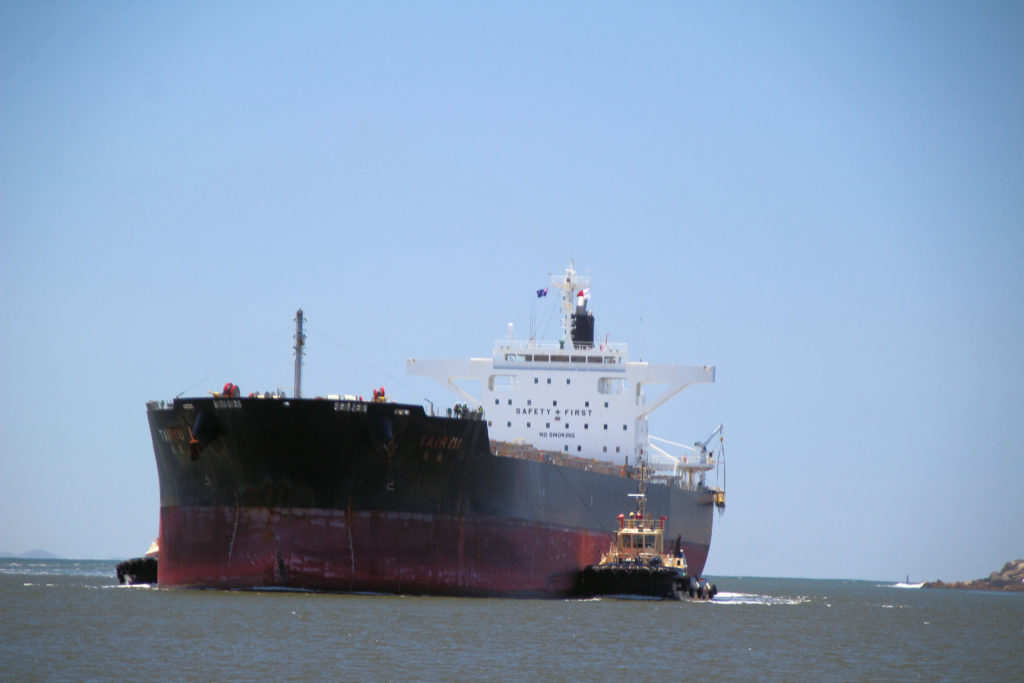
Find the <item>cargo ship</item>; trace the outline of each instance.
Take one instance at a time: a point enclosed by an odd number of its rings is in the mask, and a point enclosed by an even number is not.
[[[627,345],[595,341],[589,281],[571,265],[536,294],[561,293],[561,338],[551,343],[509,336],[495,343],[491,357],[454,360],[407,359],[407,373],[434,378],[456,393],[461,402],[434,415],[434,407],[392,402],[382,387],[366,399],[353,395],[302,398],[301,373],[305,341],[302,310],[296,315],[295,386],[291,397],[281,392],[245,396],[230,383],[213,395],[148,402],[147,411],[159,478],[160,507],[158,584],[162,586],[229,589],[268,588],[470,596],[561,597],[571,595],[580,570],[598,561],[616,534],[618,507],[644,476],[648,510],[667,519],[665,542],[684,550],[692,574],[700,577],[709,553],[714,512],[725,507],[725,489],[708,485],[705,478],[722,460],[721,428],[705,441],[686,446],[648,435],[648,415],[689,384],[714,382],[714,367],[663,365],[628,360]],[[664,389],[648,403],[646,386],[664,384]],[[463,388],[466,379],[480,387],[476,396]]]

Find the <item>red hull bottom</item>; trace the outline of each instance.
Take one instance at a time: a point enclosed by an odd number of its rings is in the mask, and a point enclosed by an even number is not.
[[[488,519],[461,519],[448,516],[293,508],[190,508],[164,508],[161,513],[161,550],[158,583],[169,586],[233,588],[277,587],[318,590],[463,595],[566,594],[572,587],[576,572],[600,554],[610,542],[607,534]]]
[[[567,529],[494,518],[461,518],[439,515],[291,508],[166,507],[161,510],[159,584],[163,586],[214,588],[247,588],[276,587],[330,591],[454,595],[559,597],[570,593],[579,570],[596,562],[611,542],[611,534],[581,529]],[[686,548],[687,553],[700,554],[702,564],[708,548]]]

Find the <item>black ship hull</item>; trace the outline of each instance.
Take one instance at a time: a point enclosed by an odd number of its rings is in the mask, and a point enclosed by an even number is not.
[[[389,403],[301,399],[197,398],[176,400],[166,408],[150,403],[148,414],[159,474],[161,499],[159,584],[169,586],[233,588],[282,587],[301,589],[460,595],[561,596],[572,594],[579,571],[597,561],[613,537],[617,516],[638,483],[626,473],[580,459],[570,463],[493,454],[485,423],[479,419],[428,417],[421,407]],[[666,542],[679,541],[694,575],[702,573],[710,544],[714,504],[711,492],[649,482],[646,507],[655,517],[667,515]]]

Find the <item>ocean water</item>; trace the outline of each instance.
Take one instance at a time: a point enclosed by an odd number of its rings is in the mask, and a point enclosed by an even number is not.
[[[546,600],[461,599],[408,596],[181,590],[118,586],[113,561],[0,560],[0,679],[48,679],[301,680],[380,681],[590,681],[603,680],[658,681],[703,678],[717,680],[1024,680],[1024,593],[1013,594],[914,589],[887,582],[714,577],[721,593],[711,602],[672,602],[636,599]]]

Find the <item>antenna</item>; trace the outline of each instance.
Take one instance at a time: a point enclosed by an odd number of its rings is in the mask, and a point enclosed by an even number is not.
[[[301,384],[302,358],[304,354],[305,336],[303,332],[303,326],[304,318],[302,308],[297,310],[295,321],[296,321],[296,329],[295,338],[296,342],[294,347],[295,353],[294,386],[294,398],[301,398]]]

